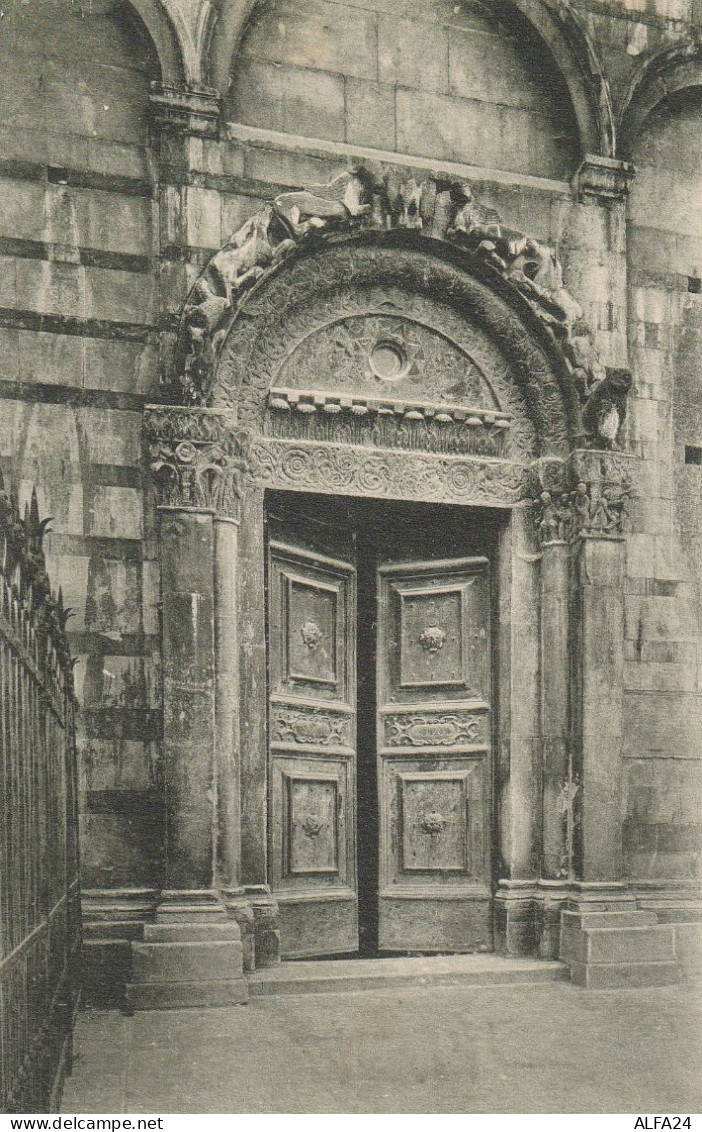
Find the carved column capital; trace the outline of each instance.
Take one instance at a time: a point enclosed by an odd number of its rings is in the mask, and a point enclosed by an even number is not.
[[[144,415],[144,428],[148,449],[149,465],[157,487],[158,505],[164,507],[210,511],[221,517],[238,519],[243,479],[248,469],[249,434],[237,426],[232,414],[224,410],[163,406],[147,406]]]
[[[601,201],[622,200],[627,196],[632,179],[636,171],[634,165],[628,162],[597,155],[587,154],[576,173],[574,181],[574,188],[579,198],[594,197]]]
[[[177,87],[154,82],[151,84],[150,103],[150,115],[152,128],[160,133],[167,132],[182,136],[186,135],[213,138],[218,137],[221,112],[221,97],[216,90],[203,86]]]
[[[577,449],[570,456],[571,477],[575,489],[571,492],[572,525],[572,538],[594,537],[599,538],[619,538],[623,537],[627,511],[627,503],[634,493],[634,473],[636,458],[627,454],[604,451]]]
[[[623,537],[627,502],[633,495],[635,457],[621,453],[583,449],[578,449],[572,453],[567,465],[546,469],[546,474],[539,477],[542,490],[535,500],[535,522],[542,547],[562,543],[571,543],[586,537],[618,539]]]

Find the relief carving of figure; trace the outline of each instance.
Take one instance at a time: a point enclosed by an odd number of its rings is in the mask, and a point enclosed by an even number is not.
[[[366,197],[373,177],[362,167],[341,174],[326,185],[315,185],[303,190],[287,192],[277,197],[273,206],[277,215],[289,229],[292,238],[296,241],[312,232],[321,230],[336,222],[366,216],[372,209]]]
[[[542,543],[547,543],[564,540],[568,533],[570,511],[568,495],[563,496],[560,502],[556,502],[549,491],[543,491],[536,502],[538,509],[537,525]]]

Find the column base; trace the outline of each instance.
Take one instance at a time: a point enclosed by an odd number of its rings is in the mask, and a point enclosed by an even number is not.
[[[246,886],[245,893],[252,910],[254,919],[254,937],[255,965],[256,969],[275,966],[281,963],[281,951],[278,915],[278,904],[267,885]]]
[[[538,895],[540,906],[539,956],[544,959],[556,959],[560,957],[560,944],[562,913],[571,894],[571,883],[566,880],[547,880],[541,879],[538,883]]]
[[[213,892],[172,892],[164,892],[156,913],[155,923],[145,925],[143,942],[132,942],[132,979],[126,986],[126,1006],[131,1010],[234,1005],[248,1000],[248,986],[243,973],[243,948],[238,924],[228,918],[223,904]]]
[[[494,900],[494,939],[495,951],[499,954],[511,957],[520,957],[533,956],[539,954],[539,938],[540,922],[539,899],[536,880],[500,880]]]
[[[590,989],[605,988],[657,986],[680,982],[682,974],[676,955],[674,930],[671,925],[659,924],[655,914],[639,910],[634,895],[622,884],[603,882],[574,882],[562,913],[560,956],[569,966],[573,982]]]
[[[254,913],[249,899],[246,895],[243,888],[235,889],[221,889],[221,896],[228,918],[236,922],[240,930],[243,952],[243,965],[245,973],[252,971],[256,968],[255,951],[255,926]]]

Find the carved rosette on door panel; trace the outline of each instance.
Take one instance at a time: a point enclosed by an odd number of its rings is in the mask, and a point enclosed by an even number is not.
[[[419,950],[472,950],[488,946],[490,932],[489,847],[490,730],[489,593],[486,559],[466,559],[449,561],[420,562],[381,567],[378,703],[379,774],[381,805],[380,874],[380,946],[392,949],[403,938]]]
[[[269,542],[269,675],[270,865],[271,886],[280,908],[281,937],[285,956],[354,951],[357,945],[357,920],[355,862],[355,571],[352,563],[312,553],[305,547],[273,540]]]

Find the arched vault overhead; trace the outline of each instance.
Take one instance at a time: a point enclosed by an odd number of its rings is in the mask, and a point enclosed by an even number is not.
[[[568,0],[554,4],[547,0],[508,0],[536,31],[552,55],[570,94],[578,127],[582,152],[613,157],[615,144],[614,119],[608,85],[594,45]]]
[[[230,77],[246,28],[259,0],[225,0],[216,22],[211,40],[208,75],[211,85],[223,94],[227,91]]]
[[[569,91],[578,127],[581,152],[614,156],[614,121],[607,84],[593,44],[567,0],[562,0],[556,5],[549,0],[505,0],[505,8],[517,10],[535,31],[546,46]],[[207,75],[210,84],[225,95],[244,34],[260,0],[225,0],[213,31]]]
[[[183,45],[165,4],[157,0],[130,0],[131,5],[145,26],[154,44],[161,67],[161,79],[164,84],[178,86],[184,85],[189,77],[185,66]]]
[[[626,158],[632,153],[636,140],[647,117],[663,99],[682,90],[702,87],[702,41],[687,40],[662,50],[649,57],[633,77],[619,112],[618,146],[619,156]]]

